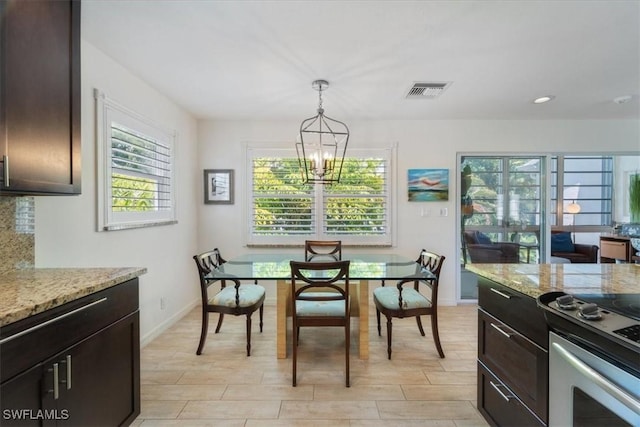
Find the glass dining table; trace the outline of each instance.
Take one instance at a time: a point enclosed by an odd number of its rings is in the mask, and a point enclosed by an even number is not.
[[[435,280],[435,276],[428,270],[423,268],[415,260],[397,254],[367,253],[354,253],[344,252],[342,260],[350,260],[349,278],[352,307],[351,316],[359,318],[359,359],[369,359],[369,281],[393,281],[394,285],[396,281],[404,279]],[[276,281],[276,336],[277,358],[287,358],[287,317],[291,315],[291,280],[290,260],[304,261],[304,254],[274,253],[247,254],[228,260],[208,276],[212,281],[232,277],[239,280],[256,281]],[[311,261],[327,261],[328,257],[316,257]]]

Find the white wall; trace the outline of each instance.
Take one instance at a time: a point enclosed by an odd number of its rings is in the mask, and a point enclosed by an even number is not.
[[[189,114],[88,43],[82,43],[82,195],[66,197],[36,197],[36,266],[48,267],[143,266],[149,271],[140,278],[141,334],[144,340],[150,339],[199,301],[197,277],[190,255],[217,246],[222,248],[227,258],[254,251],[243,246],[244,166],[242,142],[293,143],[300,122],[195,121]],[[413,257],[422,246],[447,255],[442,279],[441,304],[456,304],[456,189],[457,153],[518,152],[534,153],[557,152],[638,152],[640,121],[425,121],[347,121],[352,132],[350,144],[357,146],[398,144],[398,162],[396,186],[398,192],[397,247],[390,250]],[[96,232],[95,145],[95,105],[92,91],[96,86],[111,98],[179,133],[177,152],[178,225],[110,232]],[[406,199],[406,172],[408,168],[450,168],[451,193],[449,202],[409,203]],[[236,170],[235,205],[204,205],[202,198],[202,169],[229,168]],[[433,212],[428,218],[419,215],[425,205]],[[450,214],[445,217],[434,216],[442,208],[447,208]],[[160,297],[167,300],[166,310],[160,310]]]
[[[441,285],[440,302],[450,306],[456,302],[456,266],[457,220],[455,215],[457,195],[457,153],[521,153],[596,152],[638,152],[640,138],[639,121],[394,121],[356,122],[341,118],[348,123],[351,131],[350,146],[360,146],[398,143],[398,162],[396,188],[398,192],[397,247],[387,250],[414,257],[421,247],[428,248],[446,255]],[[224,248],[226,258],[259,250],[244,247],[242,213],[245,192],[242,185],[245,173],[242,142],[262,143],[287,142],[293,145],[299,122],[289,122],[201,121],[198,127],[199,157],[197,168],[231,168],[236,170],[236,201],[234,205],[200,205],[199,214],[200,239],[198,243],[201,249],[216,246]],[[449,202],[416,203],[407,201],[406,184],[407,168],[449,168],[451,192]],[[436,216],[441,208],[448,208],[449,215],[445,217]],[[425,217],[419,215],[423,207],[430,209],[432,215]]]
[[[197,122],[189,114],[88,43],[83,41],[82,46],[82,194],[78,196],[50,197],[36,197],[36,233],[35,254],[37,267],[109,267],[132,266],[147,267],[148,273],[140,277],[140,298],[141,338],[146,342],[199,301],[198,279],[191,255],[196,253],[198,228],[197,219],[197,207],[201,202],[201,173],[197,167]],[[178,131],[176,175],[178,224],[130,230],[103,232],[96,232],[96,197],[95,102],[93,96],[93,88],[98,88],[114,100],[168,128]],[[161,310],[160,297],[166,299],[166,308]]]

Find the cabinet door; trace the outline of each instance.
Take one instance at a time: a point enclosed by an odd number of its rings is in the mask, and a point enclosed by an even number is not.
[[[44,408],[42,396],[44,384],[43,383],[43,370],[42,365],[37,365],[4,383],[0,387],[0,425],[5,426],[41,426],[41,421],[38,416]]]
[[[129,424],[140,413],[139,387],[140,366],[139,361],[139,321],[137,311],[51,359],[47,364],[58,363],[60,367],[59,378],[59,396],[55,405],[59,413],[65,416],[58,419],[58,426],[113,426]]]
[[[23,1],[11,0],[0,2],[1,35],[0,52],[0,153],[2,157],[0,165],[0,193],[39,194],[49,193],[70,194],[80,194],[80,1]]]

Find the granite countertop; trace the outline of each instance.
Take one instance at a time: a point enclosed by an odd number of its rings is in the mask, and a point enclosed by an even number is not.
[[[536,298],[542,294],[554,291],[561,291],[567,293],[627,293],[640,294],[640,264],[467,264],[465,268],[470,271],[532,297]]]
[[[146,268],[130,267],[122,268],[48,268],[18,269],[0,274],[0,327],[17,321],[113,286],[146,273]]]

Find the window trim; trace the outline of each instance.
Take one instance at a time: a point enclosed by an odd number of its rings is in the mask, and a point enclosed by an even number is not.
[[[252,159],[256,156],[252,153],[259,152],[259,156],[268,156],[297,157],[294,145],[282,143],[265,143],[243,142],[243,155],[245,159],[242,187],[243,212],[242,212],[244,228],[243,240],[246,247],[296,247],[304,244],[304,239],[326,239],[331,238],[320,234],[305,236],[289,236],[280,242],[274,241],[268,242],[269,238],[259,239],[252,235],[252,196],[253,192],[252,187]],[[344,246],[361,247],[396,247],[397,237],[397,141],[389,145],[379,145],[373,144],[366,148],[348,148],[347,157],[355,157],[371,155],[378,155],[382,152],[386,152],[385,156],[388,160],[388,169],[386,187],[388,205],[387,214],[387,223],[388,231],[385,235],[387,241],[367,242],[367,237],[355,236],[345,236],[341,238]],[[327,196],[323,193],[323,184],[314,184],[315,192],[314,196],[317,212],[319,204],[323,203],[322,198]],[[315,218],[319,226],[316,230],[321,230],[322,218]]]
[[[97,231],[111,231],[173,224],[177,224],[176,196],[177,188],[176,183],[177,131],[164,128],[150,119],[126,107],[105,95],[102,91],[94,88],[94,97],[96,101],[96,164]],[[144,212],[115,212],[111,209],[112,197],[111,130],[111,124],[113,118],[118,118],[119,123],[156,139],[169,147],[170,151],[170,171],[169,176],[170,184],[169,209]]]

